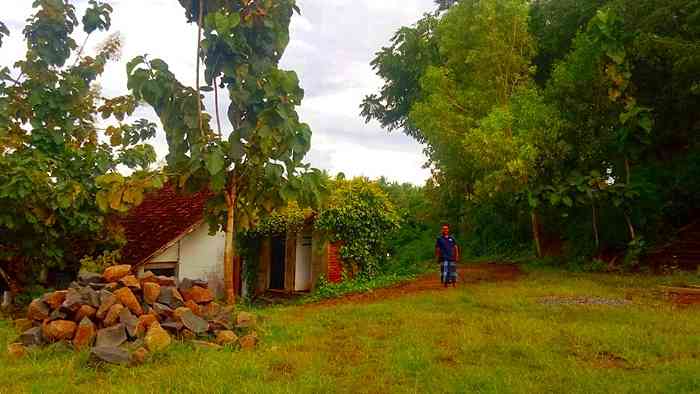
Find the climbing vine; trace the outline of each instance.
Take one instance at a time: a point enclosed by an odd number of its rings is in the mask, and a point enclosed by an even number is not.
[[[340,254],[344,261],[357,266],[362,273],[371,277],[377,275],[386,259],[388,248],[385,240],[390,232],[398,228],[399,224],[399,215],[389,198],[379,185],[364,178],[357,178],[350,180],[336,179],[331,187],[333,191],[327,203],[319,214],[315,224],[316,229],[325,232],[328,242],[341,242]]]

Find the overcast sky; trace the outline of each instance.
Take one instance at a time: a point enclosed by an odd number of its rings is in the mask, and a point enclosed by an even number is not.
[[[422,152],[422,146],[399,132],[389,134],[376,123],[366,124],[359,114],[359,106],[364,95],[375,92],[381,84],[369,64],[375,52],[388,43],[391,36],[400,26],[413,24],[424,13],[433,10],[433,0],[297,0],[303,15],[295,15],[292,21],[290,45],[282,61],[282,68],[296,70],[307,94],[299,112],[303,122],[309,123],[313,131],[312,149],[307,158],[315,167],[325,169],[332,173],[343,172],[348,176],[363,175],[375,178],[384,175],[392,180],[422,184],[429,176],[429,171],[422,168],[425,158]],[[195,86],[196,27],[185,23],[184,11],[176,0],[111,0],[114,9],[112,31],[119,31],[123,39],[122,60],[108,67],[101,81],[104,95],[115,96],[126,93],[126,74],[124,64],[134,57],[142,54],[164,59],[182,82]],[[9,66],[24,55],[25,49],[21,32],[25,21],[32,13],[32,0],[0,0],[3,4],[0,19],[10,28],[12,35],[0,50],[0,66]],[[153,143],[161,158],[167,149],[162,131]],[[92,49],[104,39],[104,34],[91,37],[87,48]],[[139,109],[138,117],[156,118],[151,109]],[[88,0],[75,0],[80,19]],[[207,100],[207,109],[213,108],[213,100]],[[80,43],[84,36],[75,34]]]

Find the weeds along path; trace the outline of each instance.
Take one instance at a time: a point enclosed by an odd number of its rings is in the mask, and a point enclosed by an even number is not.
[[[402,283],[389,287],[374,290],[370,292],[351,294],[338,298],[326,300],[304,306],[301,308],[312,308],[332,306],[351,303],[367,303],[400,297],[413,294],[432,291],[448,291],[452,288],[446,288],[441,284],[437,265],[436,263],[435,273],[423,275],[415,280]],[[518,265],[498,263],[479,263],[477,264],[459,264],[458,269],[459,276],[457,286],[462,286],[466,284],[482,282],[496,282],[517,280],[524,274]]]

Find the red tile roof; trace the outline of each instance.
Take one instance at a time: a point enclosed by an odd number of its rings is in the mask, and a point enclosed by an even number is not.
[[[163,189],[151,193],[146,196],[143,203],[131,211],[121,222],[125,230],[127,242],[121,253],[123,263],[135,265],[143,263],[170,243],[190,231],[203,220],[204,207],[209,193],[205,191],[193,194],[180,194],[170,185],[166,185]]]

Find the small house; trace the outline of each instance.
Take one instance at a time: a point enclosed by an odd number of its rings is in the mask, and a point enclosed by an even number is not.
[[[207,280],[215,294],[223,296],[224,276],[224,255],[225,235],[221,231],[212,236],[204,219],[204,208],[209,194],[205,191],[193,194],[180,194],[170,185],[162,189],[148,194],[142,204],[132,210],[122,221],[127,242],[122,251],[122,262],[136,266],[140,272],[151,271],[156,274],[173,276],[181,280],[185,278]],[[300,230],[261,238],[252,257],[242,263],[242,278],[248,268],[256,271],[255,289],[248,289],[245,283],[237,284],[239,294],[260,294],[270,291],[293,293],[311,291],[322,276],[333,282],[340,282],[342,268],[337,245],[328,244],[318,232],[313,229],[313,218],[309,218]]]

